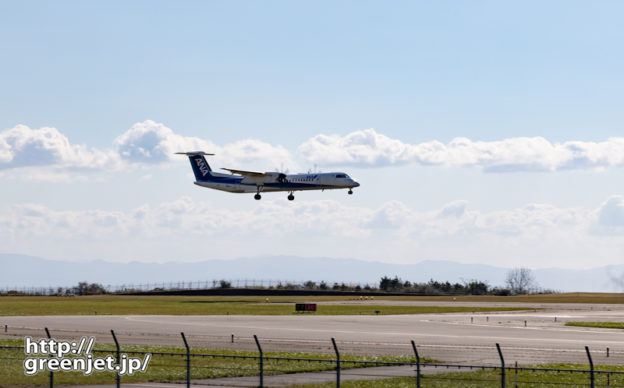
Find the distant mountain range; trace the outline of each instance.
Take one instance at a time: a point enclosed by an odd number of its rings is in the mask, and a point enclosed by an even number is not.
[[[99,261],[72,262],[52,260],[17,254],[0,254],[0,289],[23,287],[63,287],[74,286],[80,281],[111,285],[171,282],[208,281],[221,279],[232,280],[240,279],[241,286],[245,279],[266,280],[297,281],[311,280],[315,281],[355,283],[377,285],[382,276],[397,277],[414,282],[426,282],[432,279],[440,281],[458,282],[475,279],[487,282],[490,286],[504,286],[506,274],[511,269],[480,264],[468,264],[439,260],[427,260],[412,264],[392,264],[351,259],[284,257],[286,256],[235,259],[229,260],[209,260],[198,262],[178,262],[156,263],[133,262],[125,263]],[[624,279],[624,265],[613,265],[580,270],[553,268],[532,270],[540,288],[569,292],[577,291],[612,292],[623,292],[622,285],[613,279]]]

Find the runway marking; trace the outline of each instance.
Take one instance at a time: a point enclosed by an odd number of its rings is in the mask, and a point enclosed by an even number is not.
[[[560,332],[573,332],[586,333],[590,332],[597,333],[614,334],[614,329],[601,328],[597,327],[587,327],[580,329],[574,326],[568,326],[564,325],[558,326],[551,325],[547,326],[532,326],[500,325],[477,323],[453,322],[428,320],[427,323],[443,324],[454,325],[466,327],[480,327],[508,329],[529,330],[551,331]]]

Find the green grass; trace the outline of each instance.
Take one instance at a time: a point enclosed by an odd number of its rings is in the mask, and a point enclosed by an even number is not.
[[[23,365],[25,356],[22,350],[23,340],[0,340],[0,345],[20,346],[20,349],[12,349],[0,348],[0,361],[3,365],[0,369],[0,382],[13,386],[46,386],[49,382],[49,372],[44,372],[31,376],[25,376]],[[234,359],[207,357],[192,357],[191,366],[191,378],[198,379],[238,376],[254,376],[258,374],[258,359]],[[122,376],[121,383],[138,382],[169,382],[186,380],[185,356],[154,355],[145,373],[137,373],[132,376]],[[284,352],[266,352],[265,357],[313,358],[327,360],[327,362],[264,360],[265,375],[275,374],[330,370],[335,368],[332,354],[319,354]],[[115,374],[107,372],[95,372],[89,376],[85,376],[80,373],[58,372],[54,374],[55,384],[98,384],[115,382]],[[384,362],[413,362],[413,358],[408,356],[358,356],[344,355],[343,360],[350,360]],[[130,351],[184,353],[184,348],[145,346],[123,346],[122,353]],[[242,356],[258,356],[256,352],[201,349],[193,349],[191,353],[198,354],[237,355]],[[96,344],[95,350],[110,350],[111,346]],[[111,353],[93,352],[95,356],[104,356]],[[353,364],[343,364],[343,369],[356,366]],[[426,358],[422,362],[431,362],[436,361]],[[138,355],[142,360],[144,355]]]
[[[135,314],[156,315],[295,315],[294,304],[305,302],[343,301],[356,302],[358,298],[346,296],[272,296],[266,303],[266,297],[259,296],[135,296],[106,295],[100,296],[61,297],[47,296],[0,296],[0,316],[23,315],[117,315]],[[505,297],[489,296],[449,296],[435,297],[401,296],[376,297],[376,300],[444,302],[502,302],[543,303],[624,303],[624,294],[576,293],[566,294],[514,296]],[[409,314],[500,311],[521,310],[526,308],[498,308],[437,306],[394,306],[372,305],[370,301],[345,305],[318,305],[317,315],[371,315],[378,311],[382,314]]]
[[[271,297],[267,304],[265,297],[218,297],[196,296],[107,296],[56,297],[50,296],[10,296],[0,297],[0,316],[37,315],[126,315],[130,314],[153,315],[296,315],[294,303],[338,300],[353,301],[353,298],[319,297]],[[526,308],[471,307],[403,306],[388,306],[364,304],[353,304],[349,305],[318,305],[317,315],[375,315],[378,310],[382,314],[412,314],[502,311],[524,310]]]
[[[500,371],[488,370],[483,371],[478,371],[423,375],[421,382],[422,388],[497,388],[501,386],[501,378]],[[589,373],[551,372],[539,371],[519,371],[517,376],[518,386],[524,388],[561,387],[588,387],[590,379]],[[341,383],[341,387],[348,388],[415,388],[415,377],[405,377],[388,379],[361,381],[345,381]],[[540,368],[565,369],[587,370],[589,365],[565,364],[547,364],[534,366]],[[323,384],[314,384],[294,385],[290,388],[329,388],[334,387],[335,383],[325,383]],[[609,375],[611,386],[622,386],[624,382],[624,375]],[[607,380],[607,374],[595,373],[595,386],[606,386]],[[513,387],[516,377],[513,370],[506,370],[506,387]],[[606,371],[615,371],[624,372],[624,366],[599,366],[595,369]]]
[[[624,329],[624,322],[590,322],[574,321],[566,322],[565,326],[588,327],[606,328],[619,329]]]

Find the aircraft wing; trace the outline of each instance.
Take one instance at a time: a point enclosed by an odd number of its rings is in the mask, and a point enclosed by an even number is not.
[[[256,177],[264,177],[268,174],[265,173],[249,171],[232,169],[225,168],[221,168],[234,174],[238,174],[243,176]]]

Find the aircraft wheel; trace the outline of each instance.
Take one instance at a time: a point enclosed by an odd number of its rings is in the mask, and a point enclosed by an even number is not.
[[[295,200],[293,199],[295,198],[293,194],[289,194],[287,198],[288,198],[289,201]]]
[[[255,194],[254,197],[255,200],[259,200],[261,199],[261,195],[259,194]]]
[[[353,190],[351,189],[349,189],[348,194],[351,195],[353,194]]]

